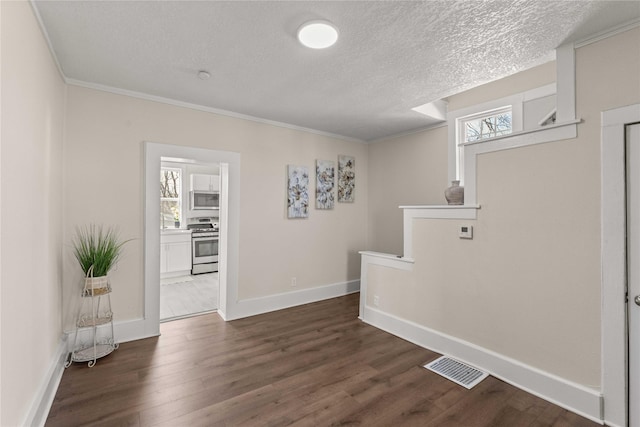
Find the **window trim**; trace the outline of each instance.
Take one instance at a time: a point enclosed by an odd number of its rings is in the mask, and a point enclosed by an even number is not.
[[[456,179],[460,180],[462,184],[464,180],[464,174],[462,173],[464,170],[464,147],[469,144],[473,144],[482,143],[500,137],[505,137],[514,133],[514,116],[513,105],[505,105],[489,110],[483,111],[460,117],[455,119],[456,133]],[[468,122],[489,117],[493,117],[505,112],[509,112],[512,116],[511,129],[509,133],[491,137],[483,138],[473,141],[466,142],[466,125]],[[520,129],[522,126],[520,123]]]
[[[464,155],[464,143],[459,142],[460,132],[459,123],[463,120],[511,106],[512,114],[512,134],[523,130],[523,112],[525,97],[525,93],[518,94],[494,100],[453,111],[447,114],[449,148],[448,146],[449,156],[448,175],[449,181],[458,180],[464,186],[464,161],[461,161]],[[498,137],[484,139],[473,143],[481,143],[500,138],[508,137],[510,135],[502,135]]]
[[[494,109],[463,117],[457,118],[458,132],[458,138],[464,138],[465,140],[460,144],[466,144],[474,142],[481,142],[485,140],[499,136],[507,135],[507,133],[499,135],[482,138],[472,141],[466,141],[466,126],[467,123],[481,119],[483,119],[495,117],[505,113],[509,113],[512,114],[512,105],[505,105],[505,106]],[[513,123],[511,123],[511,127],[509,134],[513,132]]]
[[[163,171],[167,170],[171,171],[175,171],[179,173],[179,184],[176,189],[178,194],[178,198],[164,197],[160,197],[160,204],[164,201],[173,201],[177,202],[178,206],[179,214],[179,221],[182,222],[184,216],[183,207],[183,190],[184,182],[183,184],[184,176],[184,171],[181,167],[165,166],[161,165],[160,169],[160,173],[162,176]]]

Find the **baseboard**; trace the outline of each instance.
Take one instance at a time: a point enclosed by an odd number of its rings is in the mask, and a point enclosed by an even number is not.
[[[360,291],[360,280],[354,280],[352,281],[344,282],[306,289],[283,293],[257,298],[241,300],[232,306],[228,306],[225,315],[225,320],[233,320],[279,310],[341,296]]]
[[[56,393],[64,371],[64,364],[68,354],[67,349],[67,335],[63,333],[57,348],[49,369],[37,393],[32,402],[31,408],[28,413],[22,425],[26,426],[39,427],[44,426],[55,397]]]
[[[228,319],[226,313],[226,311],[222,310],[219,308],[218,307],[217,314],[225,321],[229,320]]]
[[[566,380],[557,376],[522,363],[518,361],[473,344],[445,334],[365,305],[362,321],[427,349],[456,358],[488,372],[495,377],[548,401],[598,423],[603,425],[602,400],[602,395],[597,391]]]
[[[124,321],[114,322],[114,338],[115,342],[120,343],[132,341],[158,336],[160,334],[154,333],[150,333],[147,327],[147,324],[143,318]]]
[[[360,280],[351,281],[277,294],[259,298],[241,300],[225,312],[218,310],[218,314],[226,321],[238,319],[305,304],[342,296],[360,291]],[[140,318],[124,321],[114,321],[114,336],[115,342],[120,343],[153,337],[159,334],[149,332],[145,319]],[[75,331],[66,332],[69,348],[73,343]],[[80,331],[81,336],[91,331]]]
[[[233,306],[233,316],[229,316],[230,309],[227,313],[219,313],[224,320],[233,320],[323,300],[342,296],[359,291],[360,287],[360,280],[350,281],[313,288],[278,294],[260,298],[250,299],[240,301]],[[40,398],[36,399],[36,406],[24,425],[40,426],[44,425],[64,369],[64,362],[73,343],[75,331],[68,331],[64,335],[58,350],[55,363],[43,392],[39,394]],[[114,322],[114,340],[119,343],[152,337],[157,334],[150,335],[144,319],[135,319],[127,321]]]

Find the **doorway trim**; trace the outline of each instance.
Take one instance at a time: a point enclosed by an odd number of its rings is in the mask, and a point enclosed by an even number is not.
[[[601,352],[602,356],[601,365],[602,378],[601,385],[604,406],[603,411],[605,423],[613,427],[623,427],[627,425],[627,334],[625,293],[626,289],[626,220],[625,125],[631,123],[640,121],[640,103],[601,112],[601,213],[602,217],[601,240],[601,285],[602,299]]]
[[[160,314],[160,207],[158,201],[161,158],[166,157],[196,160],[203,163],[221,163],[221,190],[224,200],[220,213],[221,233],[219,247],[220,264],[219,269],[220,285],[218,314],[226,321],[228,311],[237,299],[238,289],[239,249],[240,167],[240,153],[150,142],[144,142],[144,299],[144,336],[159,336]]]

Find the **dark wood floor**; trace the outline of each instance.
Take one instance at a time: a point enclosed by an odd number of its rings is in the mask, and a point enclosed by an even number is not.
[[[161,324],[162,337],[121,344],[119,349],[90,368],[83,364],[75,364],[65,371],[46,425],[51,426],[91,425],[96,426],[318,426],[341,425],[379,426],[509,426],[592,426],[596,424],[531,395],[492,377],[486,379],[472,390],[467,390],[423,368],[423,364],[435,359],[438,355],[367,325],[357,319],[359,294],[348,296],[226,323],[213,314]]]

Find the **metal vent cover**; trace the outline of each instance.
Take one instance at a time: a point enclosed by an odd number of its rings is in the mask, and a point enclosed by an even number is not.
[[[468,389],[470,389],[486,378],[489,374],[471,366],[446,356],[443,356],[423,366],[424,367]]]

